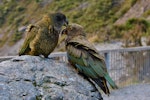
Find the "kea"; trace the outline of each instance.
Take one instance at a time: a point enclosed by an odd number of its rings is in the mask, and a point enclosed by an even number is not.
[[[66,26],[68,25],[68,21],[65,15],[59,12],[57,13],[52,13],[44,15],[42,19],[36,23],[35,24],[31,24],[27,27],[26,31],[26,35],[25,40],[19,52],[19,56],[24,55],[30,55],[37,56],[42,55],[46,58],[48,58],[48,56],[55,48],[58,42],[59,36],[62,26]]]
[[[114,81],[112,80],[107,71],[106,64],[103,56],[99,54],[97,50],[95,48],[86,38],[85,33],[82,26],[77,24],[69,24],[62,32],[62,34],[66,34],[67,36],[65,41],[65,45],[66,47],[68,60],[71,64],[72,65],[76,68],[78,72],[85,76],[90,82],[94,84],[94,83],[98,85],[97,86],[101,88],[105,94],[109,95],[110,93],[109,89],[106,82],[107,81],[113,89],[117,89],[118,88]],[[101,91],[97,88],[99,92]]]

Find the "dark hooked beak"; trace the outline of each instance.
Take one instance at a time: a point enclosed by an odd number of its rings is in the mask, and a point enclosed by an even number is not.
[[[65,26],[67,27],[69,23],[68,19],[66,19],[64,25]]]

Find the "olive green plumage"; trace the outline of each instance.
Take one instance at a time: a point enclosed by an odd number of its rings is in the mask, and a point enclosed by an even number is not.
[[[63,34],[67,34],[66,43],[66,47],[68,59],[71,64],[76,68],[77,68],[79,72],[83,74],[87,77],[93,80],[104,92],[105,93],[109,95],[110,93],[108,88],[106,82],[107,81],[113,89],[117,89],[118,88],[114,81],[110,78],[109,74],[108,74],[105,62],[104,57],[98,53],[98,52],[92,44],[86,39],[82,26],[81,26],[77,24],[71,24],[70,26],[69,24],[67,28],[63,30]]]
[[[46,59],[50,53],[54,50],[58,42],[59,34],[63,25],[67,25],[68,23],[67,19],[65,15],[61,13],[52,13],[50,14],[44,15],[42,19],[36,23],[35,24],[31,24],[27,27],[26,31],[26,35],[25,40],[19,52],[19,56],[22,55],[36,55],[34,56],[43,55]]]

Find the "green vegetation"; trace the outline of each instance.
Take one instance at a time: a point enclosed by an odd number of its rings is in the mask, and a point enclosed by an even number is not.
[[[145,18],[149,16],[150,14],[150,10],[146,10],[148,11],[144,12],[143,17],[145,17]]]
[[[121,6],[119,10],[116,14],[117,19],[118,18],[122,16],[135,4],[138,0],[126,0],[122,3],[123,4],[119,6]],[[118,8],[117,7],[117,9],[118,9]]]
[[[12,45],[22,38],[22,33],[17,31],[12,35],[12,37],[9,42],[11,42],[8,44]]]
[[[141,46],[141,41],[140,41],[142,36],[149,36],[150,34],[150,23],[144,19],[141,19],[134,18],[127,20],[127,22],[123,25],[118,26],[114,26],[112,29],[112,34],[116,34],[114,36],[114,38],[119,38],[123,39],[126,44],[125,43],[125,47],[129,47],[130,43],[134,43],[134,46]]]
[[[0,28],[1,26],[0,34],[4,34],[4,38],[0,38],[0,46],[3,46],[7,41],[11,42],[8,44],[12,45],[22,38],[23,33],[18,31],[19,27],[28,25],[29,23],[33,23],[37,21],[46,13],[60,11],[66,14],[71,24],[72,23],[76,23],[80,24],[84,27],[86,32],[89,39],[90,40],[94,42],[102,42],[108,39],[105,38],[107,37],[113,39],[119,38],[119,39],[123,38],[124,35],[127,30],[121,28],[130,27],[128,26],[121,27],[115,26],[113,26],[114,22],[126,13],[135,3],[139,1],[140,0],[123,0],[123,2],[120,2],[120,0],[54,0],[50,1],[42,0],[23,0],[19,1],[13,0],[2,0],[0,6]],[[143,15],[144,17],[148,17],[150,15],[150,11],[146,11]],[[131,28],[130,30],[131,30],[135,28]],[[131,24],[131,26],[135,26],[133,25]]]

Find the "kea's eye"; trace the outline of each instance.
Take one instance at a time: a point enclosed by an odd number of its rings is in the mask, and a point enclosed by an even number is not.
[[[68,30],[72,30],[72,29],[71,25],[68,29]]]

